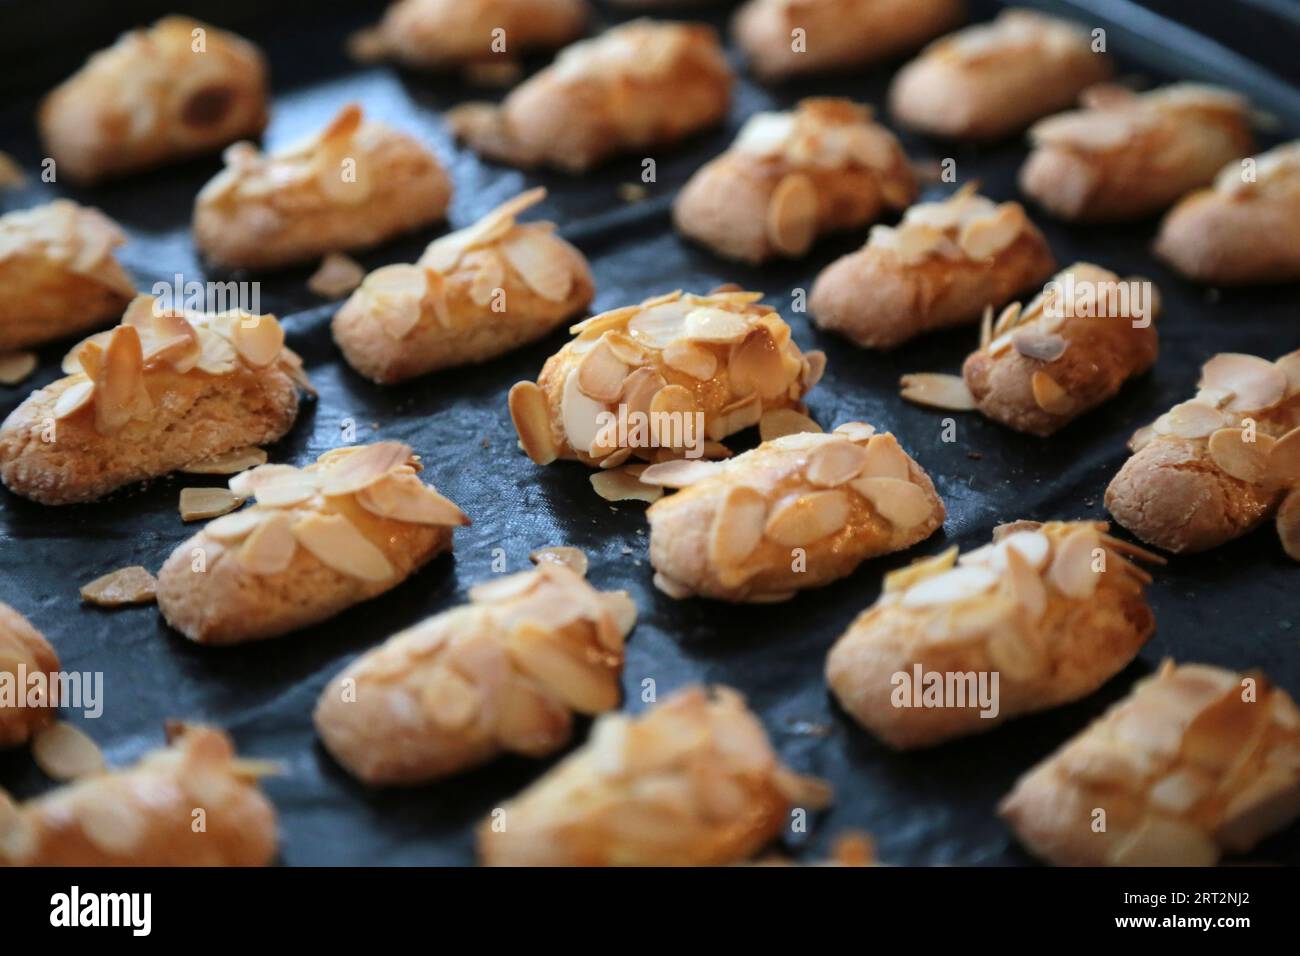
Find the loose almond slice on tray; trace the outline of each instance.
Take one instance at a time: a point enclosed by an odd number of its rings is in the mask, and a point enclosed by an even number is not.
[[[105,607],[152,603],[155,599],[157,584],[156,578],[142,566],[130,566],[113,571],[82,586],[80,593],[83,601]]]
[[[957,411],[970,411],[976,409],[976,403],[962,377],[938,373],[912,373],[902,377],[900,381],[901,389],[900,396],[906,400],[937,409]]]

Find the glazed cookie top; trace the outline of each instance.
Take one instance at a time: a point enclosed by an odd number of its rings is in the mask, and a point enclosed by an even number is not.
[[[637,19],[566,47],[543,74],[563,82],[584,82],[597,81],[616,86],[627,78],[649,82],[668,82],[688,64],[695,64],[704,70],[726,78],[730,78],[730,69],[712,28],[702,24],[654,21],[647,19]]]
[[[1028,55],[1062,58],[1091,53],[1088,33],[1070,22],[1022,9],[1009,9],[990,22],[973,25],[941,39],[930,45],[923,55],[958,63],[964,68],[993,67],[1005,62],[1007,58]]]
[[[888,250],[906,266],[918,265],[930,259],[940,259],[952,262],[987,262],[1009,247],[1023,234],[1035,232],[1034,227],[1018,202],[996,203],[975,193],[974,185],[968,184],[944,201],[916,204],[908,209],[897,227],[878,225],[872,227],[866,248]]]
[[[1111,84],[1092,87],[1081,98],[1084,109],[1057,114],[1039,122],[1028,133],[1036,146],[1057,146],[1090,153],[1108,153],[1118,151],[1149,135],[1175,139],[1184,125],[1192,119],[1234,125],[1247,123],[1248,103],[1243,97],[1220,87],[1180,82],[1142,94]]]
[[[148,420],[159,405],[146,386],[156,375],[225,376],[240,370],[255,370],[277,366],[306,389],[311,387],[302,370],[301,359],[284,345],[284,331],[274,316],[231,312],[215,314],[161,310],[153,296],[139,295],[130,303],[119,326],[86,339],[64,358],[63,369],[70,376],[54,407],[56,421],[93,413],[93,428],[102,435],[113,435],[134,420]]]
[[[1182,439],[1204,444],[1210,460],[1223,472],[1242,481],[1286,486],[1300,484],[1300,349],[1272,362],[1255,356],[1238,353],[1220,353],[1204,364],[1196,395],[1160,416],[1155,422],[1138,430],[1128,442],[1134,453],[1154,441]],[[1260,424],[1260,432],[1255,434],[1253,424]]]
[[[1246,175],[1246,160],[1237,160],[1228,164],[1217,176],[1214,186],[1216,192],[1236,199],[1287,198],[1300,196],[1300,141],[1280,145],[1253,158],[1253,179]]]
[[[493,210],[472,225],[434,240],[416,263],[385,266],[367,275],[354,297],[396,338],[404,338],[418,325],[428,305],[441,326],[449,327],[453,320],[447,302],[449,276],[461,272],[470,273],[469,294],[475,304],[486,308],[510,275],[516,275],[532,291],[547,301],[561,303],[568,299],[576,283],[584,277],[582,262],[569,245],[554,234],[554,222],[517,223],[516,216],[545,198],[546,190],[540,187],[517,196]]]
[[[135,292],[131,282],[113,256],[113,250],[126,242],[126,236],[116,224],[97,209],[82,207],[68,200],[57,200],[49,204],[0,216],[0,265],[11,259],[26,256],[64,264],[69,270],[129,296]]]
[[[332,204],[358,206],[368,201],[378,184],[380,150],[399,138],[418,148],[418,144],[380,122],[365,119],[360,105],[348,103],[321,132],[266,155],[250,142],[238,142],[228,147],[223,154],[226,168],[205,185],[197,197],[198,204],[208,206],[246,201],[262,202],[290,212]],[[345,179],[342,171],[346,160],[353,160],[352,177]],[[431,155],[427,155],[427,166],[436,166]]]

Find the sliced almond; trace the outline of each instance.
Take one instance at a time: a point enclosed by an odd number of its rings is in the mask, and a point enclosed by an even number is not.
[[[130,326],[119,326],[114,329],[104,353],[101,373],[95,387],[96,430],[105,435],[114,434],[136,417],[146,413],[153,406],[144,382],[144,368],[141,341],[137,330]]]
[[[606,501],[614,502],[636,500],[652,503],[662,497],[664,491],[657,484],[643,483],[638,476],[639,470],[634,466],[626,466],[621,468],[599,471],[590,476],[591,485],[598,495]]]
[[[997,630],[988,641],[987,650],[993,668],[1000,674],[1012,680],[1029,681],[1042,673],[1047,663],[1045,656],[1040,648],[1016,628],[1003,628]]]
[[[1237,353],[1219,353],[1203,365],[1200,383],[1202,387],[1226,389],[1234,395],[1226,406],[1227,410],[1236,412],[1265,410],[1277,404],[1287,393],[1288,381],[1286,372],[1276,364],[1252,355]]]
[[[662,349],[684,335],[686,314],[693,309],[689,303],[679,300],[673,300],[641,308],[628,319],[615,322],[615,327],[626,326],[626,331],[637,341],[651,348]]]
[[[241,565],[250,572],[257,575],[273,575],[285,571],[292,561],[297,545],[293,530],[293,521],[287,513],[275,512],[261,520],[244,540],[238,552],[238,559]]]
[[[857,444],[869,443],[870,439],[876,434],[876,427],[866,422],[854,421],[841,423],[833,430],[832,434],[842,436]]]
[[[339,252],[332,252],[325,256],[317,269],[307,281],[307,289],[322,298],[331,299],[338,299],[351,293],[361,285],[365,277],[364,268],[353,259]]]
[[[266,464],[268,457],[266,451],[254,445],[233,450],[192,463],[180,469],[182,473],[197,474],[232,475]]]
[[[1047,578],[1057,591],[1070,598],[1082,600],[1091,597],[1100,582],[1100,574],[1093,570],[1094,552],[1099,546],[1098,532],[1089,526],[1072,530],[1057,545],[1052,563],[1048,571]]]
[[[32,756],[38,767],[50,778],[59,782],[69,782],[106,773],[108,769],[102,753],[93,740],[78,728],[66,722],[59,721],[41,728],[32,736]]]
[[[556,459],[558,452],[551,430],[550,412],[545,394],[534,382],[522,381],[517,383],[509,390],[508,403],[512,421],[519,435],[520,442],[525,452],[533,462],[539,465],[549,464]]]
[[[663,376],[648,366],[633,371],[625,381],[622,396],[622,402],[627,408],[628,416],[638,412],[648,415],[656,394],[668,384]]]
[[[319,481],[320,492],[329,497],[356,493],[373,485],[389,475],[394,468],[405,464],[411,459],[412,449],[404,443],[393,441],[382,441],[356,448],[355,452],[344,457],[338,464],[325,468],[321,473]],[[257,497],[262,500],[260,490]]]
[[[53,411],[53,417],[57,420],[63,420],[70,417],[90,405],[94,397],[96,386],[94,382],[87,380],[73,383],[61,392],[55,404]]]
[[[377,583],[391,580],[398,573],[387,556],[341,514],[312,514],[294,523],[292,530],[297,541],[323,564],[342,574],[365,581]]]
[[[706,422],[706,434],[710,440],[719,441],[735,433],[758,424],[762,414],[762,401],[756,392],[746,397],[725,405],[718,413]]]
[[[630,371],[630,367],[618,358],[607,341],[603,337],[593,348],[584,355],[576,370],[578,387],[584,395],[602,403],[615,402],[619,397]]]
[[[1276,527],[1285,553],[1294,560],[1300,561],[1300,490],[1292,490],[1283,501],[1276,515]]]
[[[776,408],[763,412],[759,420],[760,437],[763,443],[793,434],[810,433],[822,433],[822,429],[815,421],[797,410],[789,408]]]
[[[900,381],[902,398],[924,406],[945,410],[960,411],[974,410],[977,406],[974,398],[962,377],[947,374],[931,373],[913,373],[902,376]]]
[[[254,493],[259,505],[270,508],[289,508],[307,501],[314,497],[319,491],[318,476],[313,473],[295,469],[281,473],[278,473],[257,484]],[[236,494],[241,494],[236,482],[233,478],[230,486]]]
[[[549,232],[534,226],[517,228],[499,243],[498,247],[505,258],[524,280],[529,288],[548,301],[561,302],[566,299],[572,287],[574,275],[569,253],[563,242]]]
[[[871,436],[865,448],[866,455],[861,473],[863,477],[885,477],[905,481],[909,480],[911,472],[910,459],[890,432]]]
[[[801,257],[811,246],[817,232],[818,204],[816,187],[810,177],[803,173],[789,173],[778,182],[768,202],[765,221],[765,233],[772,247],[784,255],[791,257]]]
[[[753,488],[738,486],[728,490],[713,519],[709,537],[709,560],[714,566],[727,567],[741,563],[749,556],[762,540],[767,514],[767,502],[765,496]]]
[[[718,474],[719,467],[715,462],[686,459],[676,459],[648,466],[640,475],[639,479],[643,484],[680,489]]]
[[[907,481],[889,477],[868,477],[852,480],[851,487],[870,502],[877,513],[897,529],[904,530],[918,526],[930,517],[934,509],[933,502],[924,489]]]
[[[558,564],[571,570],[580,576],[585,576],[587,571],[589,562],[586,554],[581,549],[565,546],[553,546],[532,551],[529,556],[534,564],[541,565],[545,563]]]
[[[276,512],[253,508],[243,511],[235,512],[217,519],[212,522],[203,529],[203,535],[216,541],[227,543],[235,543],[243,540],[262,522],[271,518]]]
[[[574,710],[586,714],[600,713],[618,707],[620,690],[616,675],[612,670],[596,666],[569,653],[558,641],[553,630],[525,621],[516,627],[507,640],[509,653],[516,666],[536,679]]]
[[[1015,548],[1006,548],[1004,552],[1007,570],[1007,581],[1011,597],[1027,614],[1031,622],[1036,623],[1042,616],[1046,609],[1048,595],[1039,572],[1022,554],[1020,550]]]
[[[904,591],[923,580],[952,569],[958,556],[958,546],[952,546],[939,554],[931,557],[919,559],[905,567],[886,574],[883,583],[883,591],[888,592]]]
[[[593,447],[604,426],[603,417],[608,412],[605,403],[592,399],[583,393],[579,384],[579,372],[575,369],[566,378],[561,401],[561,419],[567,440],[575,450],[585,453],[594,454]]]
[[[827,358],[824,352],[817,350],[803,353],[803,370],[801,374],[800,383],[805,391],[810,390],[823,378],[827,364]]]
[[[481,710],[484,700],[483,691],[449,667],[437,667],[428,676],[421,690],[422,711],[443,731],[458,731],[467,726]]]
[[[268,367],[276,361],[285,342],[285,334],[283,328],[273,315],[260,315],[258,316],[242,316],[235,321],[232,328],[232,343],[236,351],[247,364],[254,368]]]
[[[1041,410],[1052,415],[1067,415],[1074,409],[1074,403],[1067,392],[1058,382],[1045,372],[1039,370],[1034,372],[1031,378],[1031,388],[1035,402]]]
[[[790,375],[786,374],[781,354],[776,343],[766,328],[760,327],[749,332],[742,341],[732,347],[728,368],[733,395],[743,396],[755,391],[765,400],[775,399],[786,391],[790,383]]]
[[[230,513],[243,505],[246,499],[236,496],[226,488],[218,487],[209,488],[185,488],[181,490],[179,498],[179,510],[182,521],[187,522],[212,519]]]
[[[851,508],[849,496],[840,490],[808,492],[779,502],[773,509],[764,530],[766,536],[783,547],[799,547],[808,545],[839,532],[847,523]]]
[[[614,356],[620,361],[631,368],[642,366],[649,360],[649,356],[645,348],[625,333],[615,330],[611,330],[601,336],[601,341],[605,342]]]
[[[1220,428],[1210,435],[1207,447],[1208,455],[1217,467],[1225,473],[1244,482],[1255,484],[1266,480],[1269,475],[1269,454],[1276,440],[1265,434],[1256,434],[1254,442],[1245,441],[1246,432],[1239,428]]]
[[[450,500],[412,474],[392,473],[357,492],[357,502],[368,511],[377,516],[408,523],[443,526],[461,526],[470,524],[470,519]]]
[[[956,603],[986,593],[996,585],[998,578],[991,570],[977,565],[954,568],[935,575],[925,577],[902,593],[902,604],[906,607],[925,607]]]
[[[670,367],[701,381],[706,381],[712,378],[717,371],[718,361],[714,353],[707,348],[689,340],[679,339],[668,344],[663,351],[663,361]]]
[[[1300,427],[1295,427],[1274,442],[1268,452],[1268,473],[1271,480],[1283,485],[1300,484]]]
[[[683,328],[684,337],[693,340],[721,344],[727,344],[742,340],[749,332],[750,328],[743,316],[726,310],[702,305],[686,313]]]
[[[127,566],[102,576],[81,587],[80,594],[83,601],[105,607],[112,607],[152,603],[156,598],[157,579],[142,566]]]
[[[0,355],[0,385],[11,386],[18,384],[28,378],[36,368],[38,363],[37,356],[31,352],[17,352]]]
[[[1282,370],[1287,379],[1289,396],[1300,392],[1300,348],[1278,359],[1275,364]]]
[[[234,347],[226,338],[209,328],[197,329],[201,352],[195,367],[206,374],[218,375],[228,374],[234,370],[238,357]]]
[[[1175,406],[1157,420],[1152,427],[1156,434],[1167,434],[1182,438],[1193,439],[1207,437],[1224,426],[1227,416],[1216,408],[1199,402],[1189,401]]]
[[[406,337],[420,322],[423,312],[423,303],[433,285],[429,271],[421,265],[396,264],[380,268],[367,276],[360,290],[365,296],[380,325],[391,336],[398,339]]]
[[[822,443],[809,454],[805,468],[805,475],[809,482],[820,487],[836,487],[851,480],[864,470],[869,456],[869,445],[865,447],[846,440]]]
[[[1019,329],[1012,333],[1011,340],[1017,352],[1026,357],[1045,362],[1054,362],[1066,352],[1069,342],[1064,337],[1056,333],[1045,333],[1032,327]]]

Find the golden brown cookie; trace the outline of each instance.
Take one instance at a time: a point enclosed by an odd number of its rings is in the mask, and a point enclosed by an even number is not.
[[[53,720],[58,706],[58,683],[51,680],[60,667],[59,658],[45,637],[18,612],[4,602],[0,602],[0,749],[20,745],[28,741],[32,735]]]

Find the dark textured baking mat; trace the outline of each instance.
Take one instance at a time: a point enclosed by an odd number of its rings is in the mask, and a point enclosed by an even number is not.
[[[879,105],[895,66],[764,89],[742,74],[727,126],[656,154],[658,178],[638,205],[621,201],[618,186],[639,179],[640,157],[625,157],[583,178],[489,166],[451,142],[438,116],[453,103],[484,95],[450,78],[352,66],[340,52],[345,33],[375,15],[376,4],[288,4],[273,18],[231,19],[254,4],[190,4],[190,12],[249,35],[271,55],[275,93],[272,147],[318,127],[349,99],[429,141],[456,181],[450,220],[458,228],[527,186],[545,184],[551,194],[540,210],[591,258],[601,310],[679,287],[702,291],[727,281],[762,290],[792,323],[799,345],[829,353],[828,375],[807,399],[815,417],[827,426],[857,418],[894,431],[933,477],[949,509],[944,531],[908,553],[866,563],[850,578],[776,606],[739,607],[669,599],[652,589],[642,504],[609,504],[592,493],[586,469],[573,463],[536,468],[517,450],[504,395],[567,339],[563,332],[494,362],[386,389],[366,383],[345,366],[327,334],[332,310],[304,289],[305,269],[263,278],[262,306],[281,315],[320,392],[271,459],[303,464],[338,443],[349,419],[362,439],[406,440],[425,457],[430,478],[473,517],[473,526],[457,532],[456,549],[386,596],[284,639],[224,650],[196,647],[166,627],[153,607],[108,612],[78,605],[77,585],[127,563],[155,568],[194,529],[177,518],[177,490],[206,479],[172,476],[86,506],[48,509],[0,492],[0,598],[22,610],[54,642],[66,669],[104,673],[105,705],[99,720],[70,714],[121,764],[159,743],[164,717],[200,718],[228,728],[244,753],[285,760],[289,773],[265,785],[279,812],[286,864],[464,864],[473,861],[472,825],[544,771],[550,763],[508,758],[452,780],[410,790],[370,791],[349,779],[318,746],[309,716],[320,689],[345,663],[399,629],[464,600],[467,586],[489,574],[497,548],[516,571],[535,547],[566,543],[588,551],[595,585],[630,590],[640,609],[623,677],[629,709],[640,710],[642,680],[653,678],[660,697],[691,682],[723,682],[744,691],[788,764],[832,781],[837,802],[784,844],[797,858],[816,858],[843,829],[862,828],[875,834],[883,860],[898,864],[1016,864],[1028,862],[993,809],[1020,773],[1079,730],[1166,656],[1239,668],[1257,667],[1300,696],[1300,570],[1285,558],[1270,527],[1208,554],[1173,561],[1149,590],[1159,631],[1135,663],[1088,699],[928,751],[895,755],[847,720],[829,700],[821,674],[826,651],[852,618],[876,598],[882,573],[950,545],[979,546],[995,524],[1009,519],[1103,518],[1102,489],[1124,459],[1128,434],[1192,392],[1200,362],[1221,349],[1276,355],[1300,346],[1296,287],[1216,292],[1182,282],[1147,253],[1155,225],[1068,228],[1036,215],[1061,263],[1082,259],[1156,279],[1165,300],[1159,364],[1106,405],[1047,441],[1012,433],[976,416],[959,416],[956,443],[941,442],[941,417],[897,398],[900,372],[956,369],[977,338],[973,327],[932,335],[888,355],[861,351],[816,330],[789,305],[827,263],[862,243],[866,231],[819,243],[805,260],[753,269],[727,264],[672,234],[668,204],[688,174],[727,145],[748,114],[816,93],[845,95]],[[177,272],[204,279],[187,231],[193,195],[220,165],[210,158],[89,190],[38,184],[0,198],[6,212],[64,195],[101,207],[131,234],[122,256],[142,289]],[[1089,5],[1134,27],[1103,21],[1125,73],[1163,81],[1171,70],[1247,89],[1284,123],[1265,142],[1300,132],[1300,107],[1294,87],[1158,18],[1131,20],[1129,4],[1097,0]],[[1019,141],[984,149],[902,138],[916,161],[956,157],[959,180],[978,179],[992,198],[1015,198],[1014,175],[1026,152]],[[31,120],[35,98],[17,93],[0,105],[0,145],[34,170],[41,156]],[[77,56],[163,11],[157,5],[120,3],[117,21],[105,25],[102,6]],[[23,796],[50,786],[22,750],[0,755],[0,784]],[[44,89],[54,79],[39,72],[70,53],[62,46],[48,58],[6,61],[8,88]],[[0,415],[56,376],[65,342],[42,350],[39,373],[22,387],[0,390]],[[413,260],[438,227],[360,257],[367,268]],[[1252,853],[1254,861],[1300,862],[1300,825]],[[723,15],[711,6],[698,15],[720,25]],[[987,18],[993,5],[976,2],[974,18]],[[1263,30],[1261,46],[1285,35]]]

